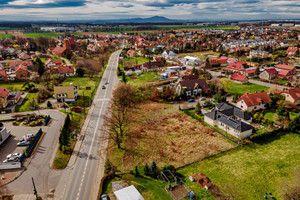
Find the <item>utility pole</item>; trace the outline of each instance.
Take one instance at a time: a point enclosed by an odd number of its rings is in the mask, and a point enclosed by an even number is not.
[[[83,95],[84,107],[84,115],[85,113],[85,99],[84,92],[83,90]]]
[[[34,190],[34,195],[35,195],[37,200],[38,200],[38,196],[37,192],[34,181],[33,177],[32,176],[32,181],[34,189],[33,192]]]

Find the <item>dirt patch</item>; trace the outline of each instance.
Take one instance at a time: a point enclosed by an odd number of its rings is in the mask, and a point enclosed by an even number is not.
[[[96,60],[92,59],[82,59],[77,61],[79,62],[77,63],[81,63],[84,67],[85,68],[88,70],[100,72],[102,71],[102,67]]]
[[[127,76],[131,79],[137,79],[137,77],[133,75],[132,75]]]
[[[199,122],[180,112],[175,108],[169,105],[150,102],[149,102],[136,106],[140,109],[133,109],[129,114],[133,122],[128,129],[128,136],[125,149],[122,156],[121,167],[127,169],[132,169],[134,166],[139,165],[149,164],[154,160],[158,165],[171,164],[178,167],[197,161],[207,156],[227,150],[234,147],[233,145],[227,142],[213,131],[213,130]],[[115,162],[120,164],[120,160]]]

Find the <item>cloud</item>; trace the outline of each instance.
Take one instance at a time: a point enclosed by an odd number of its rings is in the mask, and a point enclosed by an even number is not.
[[[76,7],[83,6],[87,4],[88,0],[44,0],[7,0],[5,1],[0,3],[0,5],[6,8],[16,8],[20,9],[27,8],[47,8],[66,7]]]

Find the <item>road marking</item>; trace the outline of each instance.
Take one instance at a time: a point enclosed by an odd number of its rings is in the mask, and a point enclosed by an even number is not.
[[[78,191],[76,200],[79,200],[79,198],[82,186],[86,171],[89,160],[90,159],[87,159],[83,174],[81,181],[80,186]],[[95,138],[95,137],[97,130],[96,128],[95,129],[92,140],[89,151],[88,156],[92,153],[91,152]],[[98,126],[100,121],[101,115],[99,115],[97,121],[96,126],[97,128]],[[103,100],[99,114],[101,114],[104,106],[104,102]],[[108,80],[110,80],[112,73],[110,73],[114,70],[109,70],[110,72],[109,71],[109,76]],[[106,90],[104,94],[105,97],[106,95],[108,90]],[[107,70],[109,68],[108,66]]]

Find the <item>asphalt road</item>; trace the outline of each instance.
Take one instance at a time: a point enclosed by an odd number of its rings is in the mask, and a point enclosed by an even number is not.
[[[101,143],[102,129],[104,122],[104,117],[107,111],[112,95],[113,89],[119,81],[116,72],[118,64],[119,55],[121,51],[117,51],[111,56],[97,92],[93,102],[92,108],[90,117],[86,119],[87,127],[82,145],[76,162],[74,166],[66,187],[66,189],[63,195],[63,199],[70,200],[81,200],[96,199],[96,193],[97,189],[93,189],[93,187],[99,188],[99,185],[93,184],[98,180],[95,180],[99,177],[96,176],[97,172],[99,156],[98,153],[100,149]],[[105,81],[108,81],[109,84],[106,85],[106,89],[101,89]]]

